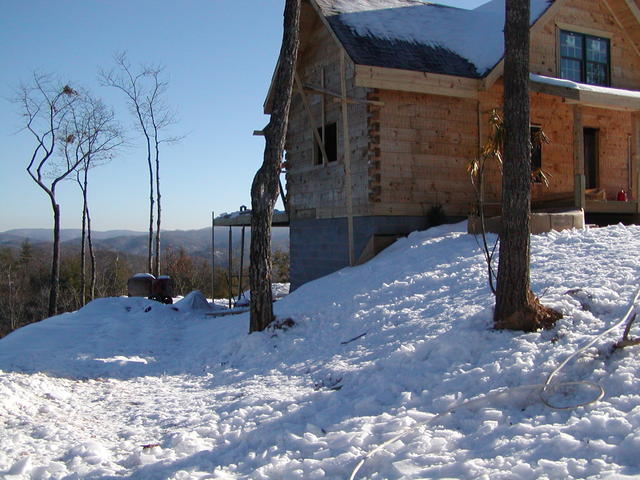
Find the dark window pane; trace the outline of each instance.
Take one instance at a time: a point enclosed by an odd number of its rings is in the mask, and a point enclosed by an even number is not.
[[[561,61],[561,68],[560,77],[564,79],[573,80],[571,81],[581,82],[582,72],[582,65],[580,61],[572,59],[562,58]]]
[[[560,77],[566,79],[578,82],[599,85],[609,85],[610,56],[608,39],[566,31],[560,31]]]
[[[586,37],[586,60],[591,61],[602,63],[608,63],[608,44],[607,40],[599,38],[593,37]]]
[[[336,123],[326,124],[324,128],[324,146],[328,162],[335,162],[337,159],[337,127]],[[323,164],[323,158],[320,146],[314,136],[315,154],[315,164],[319,165]],[[322,139],[322,127],[317,128],[318,137]]]
[[[607,85],[607,68],[606,64],[594,63],[588,62],[586,66],[586,83],[596,85]]]
[[[583,55],[582,48],[582,35],[576,34],[572,32],[566,32],[562,31],[561,34],[561,53],[560,51],[562,57],[569,57],[578,59],[582,59]]]

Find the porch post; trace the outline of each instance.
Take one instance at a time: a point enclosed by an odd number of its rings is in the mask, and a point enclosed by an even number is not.
[[[636,201],[636,213],[640,213],[640,191],[639,193],[640,184],[640,113],[635,112],[632,114],[631,137],[631,155],[632,153],[631,161],[632,169],[631,176],[632,174],[631,183],[631,199]]]
[[[573,149],[574,171],[574,206],[578,209],[585,209],[586,205],[585,196],[585,185],[586,185],[584,169],[584,138],[582,120],[582,110],[580,105],[573,105]]]

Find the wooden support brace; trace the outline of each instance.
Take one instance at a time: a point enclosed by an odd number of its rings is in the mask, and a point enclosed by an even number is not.
[[[342,104],[343,134],[344,163],[345,165],[345,190],[348,228],[348,237],[349,261],[351,266],[355,265],[354,243],[353,220],[352,189],[351,166],[350,135],[348,117],[348,110],[347,97],[345,53],[342,49],[340,56],[340,61]]]
[[[304,89],[297,72],[295,74],[295,81],[297,89],[301,96],[303,103],[305,109],[310,120],[313,134],[316,141],[319,146],[322,156],[323,160],[323,164],[328,164],[328,155],[327,155],[323,139],[320,136],[318,132],[316,127],[317,123],[316,123],[310,108]]]
[[[573,146],[574,168],[574,204],[577,209],[584,209],[586,205],[585,194],[586,184],[584,168],[584,137],[582,119],[582,110],[580,105],[573,105]]]
[[[310,84],[304,84],[304,89],[306,93],[325,95],[329,96],[334,97],[334,102],[338,103],[343,100],[341,95],[335,92],[326,89],[321,87],[314,86]],[[367,104],[379,106],[384,106],[384,102],[371,100],[361,99],[347,98],[346,101],[351,104]]]

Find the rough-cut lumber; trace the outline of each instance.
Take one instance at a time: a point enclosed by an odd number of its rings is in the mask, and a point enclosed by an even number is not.
[[[347,96],[346,59],[346,53],[342,51],[340,57],[340,73],[341,83],[342,105],[341,105],[343,125],[343,136],[345,174],[346,200],[348,231],[348,240],[349,262],[352,267],[355,263],[353,221],[352,179],[351,172],[351,162],[350,135]]]
[[[356,65],[356,73],[355,80],[356,86],[421,93],[467,98],[477,98],[477,92],[479,84],[479,80],[452,76],[379,67]]]

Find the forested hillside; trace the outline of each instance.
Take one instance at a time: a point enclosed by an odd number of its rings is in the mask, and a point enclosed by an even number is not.
[[[21,326],[41,320],[47,316],[51,254],[50,243],[45,240],[50,233],[47,229],[17,230],[0,233],[0,338]],[[162,251],[161,274],[173,277],[175,295],[185,295],[194,290],[199,290],[209,297],[222,298],[238,294],[239,289],[240,249],[240,229],[234,229],[234,240],[232,244],[232,278],[228,278],[228,228],[216,227],[215,293],[211,286],[211,229],[165,232]],[[97,232],[94,246],[96,253],[96,269],[95,298],[127,295],[126,280],[133,274],[145,271],[146,259],[146,234],[126,231],[117,231],[115,236],[110,236],[108,232]],[[63,238],[59,305],[60,312],[75,311],[91,299],[91,291],[84,300],[82,292],[79,231],[65,230]],[[288,229],[274,229],[274,265],[275,281],[288,282]],[[248,288],[247,272],[249,236],[247,231],[243,267],[243,291]],[[90,276],[90,267],[86,266],[86,272]]]

